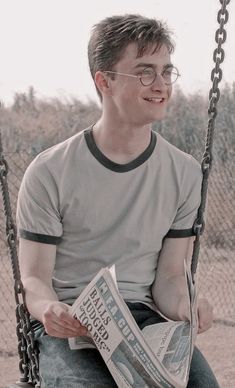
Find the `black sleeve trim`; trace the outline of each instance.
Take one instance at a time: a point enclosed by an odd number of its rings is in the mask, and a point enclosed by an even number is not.
[[[56,245],[61,241],[61,237],[56,236],[52,236],[41,234],[34,233],[21,229],[19,231],[19,236],[22,238],[33,241],[42,243]]]
[[[168,238],[179,238],[190,237],[195,235],[193,231],[193,228],[189,228],[191,229],[184,229],[180,230],[172,229],[169,230],[165,237]]]

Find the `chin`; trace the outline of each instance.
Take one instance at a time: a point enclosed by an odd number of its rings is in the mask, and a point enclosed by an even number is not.
[[[166,109],[162,109],[161,111],[155,112],[157,111],[148,112],[148,114],[147,115],[145,111],[145,114],[141,116],[140,121],[142,121],[142,125],[145,125],[154,124],[152,123],[157,122],[163,120],[166,116]]]
[[[163,113],[157,113],[159,114],[152,115],[151,122],[153,122],[162,121],[166,116],[166,112],[161,112]]]

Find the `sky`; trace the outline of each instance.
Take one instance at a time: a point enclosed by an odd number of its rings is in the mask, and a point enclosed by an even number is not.
[[[218,27],[217,14],[220,7],[219,0],[103,0],[0,0],[0,98],[6,105],[11,104],[15,93],[26,92],[30,86],[34,87],[38,98],[49,98],[58,97],[68,101],[72,96],[83,101],[91,99],[99,102],[89,71],[87,56],[87,46],[92,26],[105,17],[117,14],[138,13],[148,17],[154,17],[167,23],[173,33],[176,49],[172,57],[172,61],[179,69],[181,76],[177,83],[186,94],[201,91],[207,94],[211,85],[210,76],[213,65],[213,52],[216,46],[215,39],[215,32]],[[226,53],[225,60],[222,66],[223,74],[222,87],[225,82],[231,83],[235,81],[235,1],[231,1],[227,7],[230,13],[229,21],[226,26],[227,32],[227,40],[224,46]]]

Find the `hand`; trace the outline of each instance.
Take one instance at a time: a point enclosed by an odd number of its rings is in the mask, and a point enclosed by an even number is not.
[[[87,335],[88,333],[87,329],[75,318],[69,314],[70,306],[61,302],[55,301],[49,303],[46,308],[43,314],[42,321],[46,331],[49,335],[54,337],[65,338],[81,336]]]
[[[198,332],[199,334],[206,331],[207,330],[212,326],[213,320],[213,309],[212,307],[206,298],[202,298],[198,299],[198,306],[197,310],[198,314]]]

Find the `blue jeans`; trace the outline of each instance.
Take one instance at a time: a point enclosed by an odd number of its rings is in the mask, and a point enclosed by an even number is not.
[[[98,350],[92,349],[75,350],[71,351],[69,347],[67,339],[60,339],[46,335],[42,335],[37,339],[40,352],[39,359],[41,383],[41,388],[106,388],[110,388],[117,387]],[[195,347],[191,364],[188,388],[219,388],[218,383],[209,365],[199,350]],[[150,324],[164,322],[163,318],[143,304],[139,303],[129,304],[128,305],[137,323],[141,329],[145,326]]]

